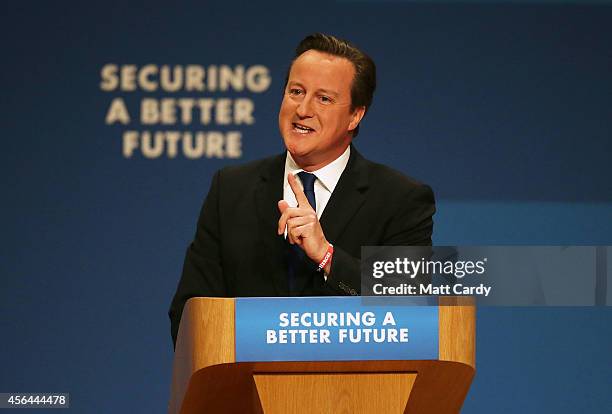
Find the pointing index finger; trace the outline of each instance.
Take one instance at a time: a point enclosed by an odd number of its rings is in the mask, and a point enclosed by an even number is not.
[[[312,207],[309,202],[303,190],[298,183],[296,178],[293,174],[289,173],[287,178],[290,186],[296,198],[299,207],[304,207],[308,206]]]

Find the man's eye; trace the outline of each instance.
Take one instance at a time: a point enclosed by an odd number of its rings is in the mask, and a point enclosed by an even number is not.
[[[319,99],[321,102],[326,104],[331,103],[333,102],[332,98],[324,95],[321,95],[319,98]]]
[[[298,96],[302,94],[302,90],[300,89],[293,88],[289,89],[289,95],[296,96]]]

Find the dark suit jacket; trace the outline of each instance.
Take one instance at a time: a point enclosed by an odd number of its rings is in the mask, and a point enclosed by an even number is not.
[[[182,276],[169,311],[173,341],[175,341],[182,312],[186,300],[192,297],[290,296],[287,277],[287,243],[283,235],[277,236],[277,228],[280,215],[277,204],[283,196],[285,153],[241,166],[226,167],[216,173],[201,211],[194,240],[187,250]],[[352,146],[349,161],[320,219],[325,236],[335,247],[329,276],[326,282],[322,274],[315,271],[316,265],[306,258],[297,272],[300,296],[339,295],[358,295],[360,291],[360,263],[361,245],[430,245],[433,224],[434,198],[431,189],[385,166],[365,160]]]

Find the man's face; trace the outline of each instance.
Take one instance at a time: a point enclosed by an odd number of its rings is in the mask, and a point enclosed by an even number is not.
[[[301,168],[314,171],[330,163],[342,154],[351,141],[350,131],[356,128],[365,111],[363,106],[351,111],[351,86],[355,73],[353,65],[349,60],[310,49],[298,57],[292,65],[279,114],[279,128],[287,149]]]

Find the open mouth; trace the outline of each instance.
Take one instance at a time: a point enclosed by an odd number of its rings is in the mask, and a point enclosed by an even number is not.
[[[315,130],[311,128],[301,124],[295,123],[293,123],[293,130],[298,133],[301,134],[307,134],[315,131]]]

